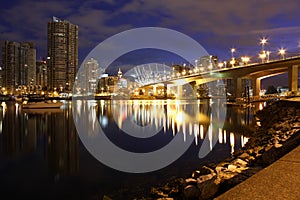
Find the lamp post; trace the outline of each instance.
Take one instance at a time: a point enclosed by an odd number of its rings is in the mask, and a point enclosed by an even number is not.
[[[282,57],[282,59],[286,59],[285,58],[286,49],[281,48],[280,50],[279,48],[279,53]]]
[[[233,67],[234,67],[235,61],[235,59],[233,57],[230,62],[230,63],[232,66]]]
[[[248,63],[250,60],[251,59],[247,56],[243,56],[242,58],[241,56],[242,62],[246,65],[248,65]]]
[[[259,54],[259,56],[262,61],[263,64],[266,57],[266,55],[264,51],[263,50],[261,54]]]
[[[219,68],[223,68],[224,64],[223,62],[219,62],[218,65]]]
[[[268,40],[267,39],[263,37],[264,38],[260,39],[260,43],[262,47],[261,50],[261,54],[259,55],[260,59],[261,57],[262,63],[264,63],[264,61],[267,56],[266,55],[266,51],[264,49],[265,44],[266,45]]]
[[[231,48],[231,59],[230,63],[232,66],[233,67],[235,63],[234,52],[237,50],[235,48]]]
[[[267,39],[266,38],[262,38],[261,40],[260,38],[260,43],[262,46],[262,51],[264,51],[264,47],[267,42]]]
[[[271,61],[270,60],[270,54],[271,52],[270,51],[266,51],[267,58],[267,62]]]
[[[235,48],[231,48],[231,57],[233,60],[234,56],[234,52],[237,50]]]

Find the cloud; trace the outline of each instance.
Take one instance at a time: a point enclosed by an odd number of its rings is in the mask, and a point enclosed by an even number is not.
[[[105,39],[122,31],[137,27],[154,26],[166,27],[180,31],[196,39],[202,44],[212,50],[219,48],[216,52],[220,51],[224,52],[233,46],[239,46],[245,52],[247,47],[251,50],[258,47],[257,42],[260,36],[266,34],[273,35],[274,39],[285,34],[295,36],[299,33],[298,20],[300,17],[298,10],[298,2],[293,0],[278,1],[270,0],[256,0],[250,1],[230,0],[222,2],[218,0],[201,1],[189,0],[166,0],[162,1],[158,0],[90,0],[84,1],[76,0],[72,1],[62,0],[50,0],[35,1],[28,1],[16,1],[15,5],[11,5],[5,10],[0,8],[0,16],[2,20],[0,27],[1,39],[7,39],[20,41],[25,40],[33,40],[41,51],[45,54],[47,35],[47,22],[54,16],[65,19],[79,26],[79,44],[82,51],[86,52]],[[292,44],[292,38],[287,41]]]
[[[262,34],[266,35],[270,34],[275,35],[280,35],[289,33],[290,34],[299,34],[300,32],[300,26],[292,26],[290,27],[286,27],[272,28],[268,29],[256,30],[251,31],[252,34]]]

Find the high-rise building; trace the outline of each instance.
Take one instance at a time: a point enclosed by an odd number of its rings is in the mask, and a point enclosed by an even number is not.
[[[0,86],[4,89],[10,94],[14,94],[18,93],[17,89],[24,88],[28,88],[33,87],[36,83],[36,50],[32,42],[20,42],[22,43],[11,41],[3,41],[2,46],[2,64],[0,72]]]
[[[70,22],[53,17],[52,21],[48,23],[48,34],[47,57],[48,83],[48,90],[54,91],[55,90],[59,92],[66,91],[72,91],[78,67],[78,26],[70,23]]]
[[[36,83],[38,87],[39,88],[43,90],[46,90],[48,82],[47,84],[47,65],[45,60],[38,60],[36,63],[36,68],[37,66],[36,73]]]

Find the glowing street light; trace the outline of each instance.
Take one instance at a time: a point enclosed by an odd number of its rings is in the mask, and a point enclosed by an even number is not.
[[[241,57],[242,62],[245,63],[246,66],[250,60],[250,57],[246,56],[242,56],[244,57]]]
[[[264,47],[267,42],[267,39],[266,38],[262,38],[260,41],[260,43],[262,46],[262,51],[264,51]]]
[[[218,65],[219,68],[223,68],[224,64],[223,62],[219,62]]]
[[[235,59],[233,57],[230,62],[230,63],[232,66],[233,67],[234,67],[235,61]]]
[[[282,59],[286,59],[285,58],[286,49],[281,48],[280,50],[279,48],[279,53],[282,57]]]
[[[266,51],[267,58],[267,62],[269,62],[270,58],[270,54],[271,52],[270,51]]]
[[[235,48],[231,48],[231,57],[233,60],[234,56],[233,55],[236,50]]]
[[[266,55],[265,51],[262,51],[261,55],[260,53],[259,56],[262,61],[263,64],[266,57]]]

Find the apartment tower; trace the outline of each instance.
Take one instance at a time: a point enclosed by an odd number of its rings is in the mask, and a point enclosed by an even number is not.
[[[47,52],[48,88],[49,91],[66,92],[71,92],[73,88],[74,83],[78,68],[78,26],[70,23],[68,21],[53,17],[52,21],[48,23],[48,35]]]
[[[29,90],[36,85],[36,50],[32,42],[21,42],[21,43],[13,41],[2,41],[2,65],[0,69],[0,84],[2,92],[6,91],[9,94],[18,94],[22,89]]]

